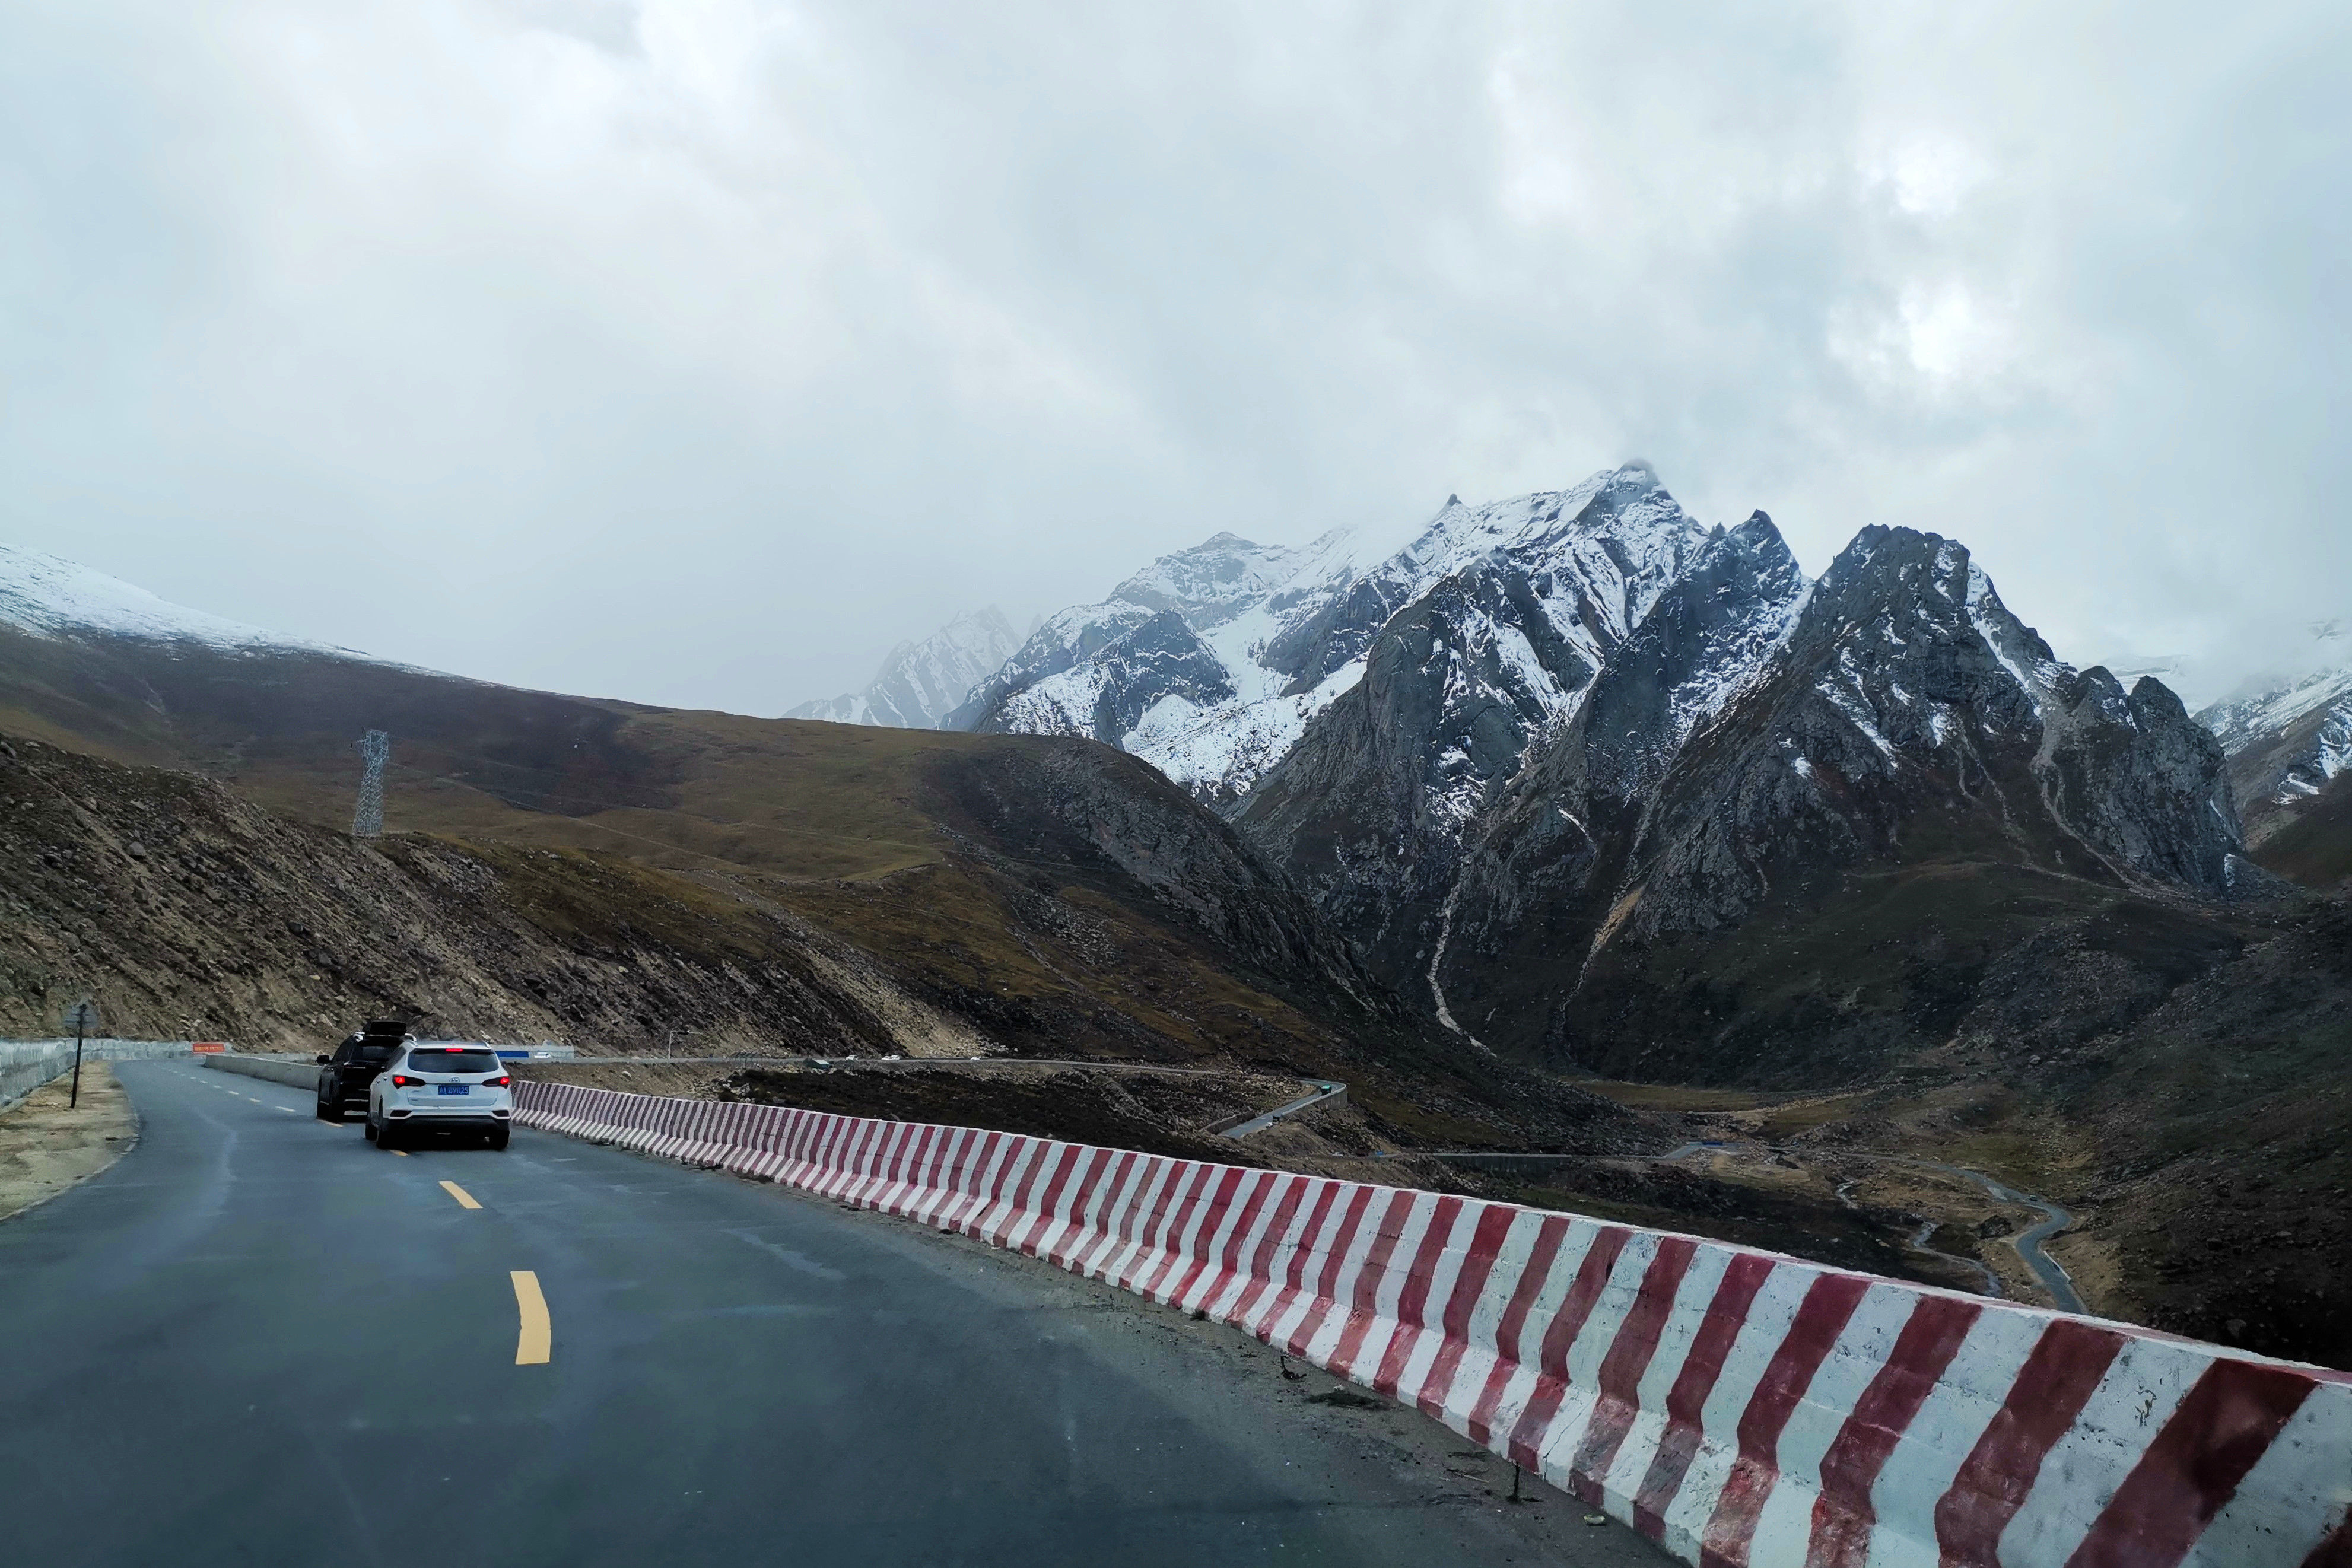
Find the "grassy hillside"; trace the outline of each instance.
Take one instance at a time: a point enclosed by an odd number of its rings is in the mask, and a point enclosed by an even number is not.
[[[368,1008],[409,1004],[478,1030],[574,1038],[593,1048],[643,1051],[686,1029],[698,1047],[1022,1054],[1247,1065],[1344,1078],[1375,1099],[1452,1113],[1508,1146],[1577,1142],[1599,1122],[1633,1125],[1604,1104],[1437,1041],[1318,928],[1305,904],[1217,820],[1146,765],[1109,748],[1066,738],[965,736],[674,711],[499,687],[424,672],[300,654],[237,654],[121,641],[54,642],[0,632],[0,727],[97,759],[210,777],[305,841],[318,879],[343,860],[436,870],[444,854],[472,864],[535,942],[620,955],[648,940],[689,955],[719,997],[708,1007],[535,1007],[487,970],[468,980],[481,1000],[458,1007],[404,969],[357,982],[278,956],[271,998],[220,1002],[223,1030],[276,1037]],[[822,1030],[782,1018],[771,1028],[726,998],[735,975],[796,964],[838,973],[853,1009]],[[353,743],[370,727],[393,733],[383,844],[354,852],[344,834],[361,768]],[[56,825],[65,848],[99,829],[79,820]],[[149,785],[97,782],[89,793],[141,795]]]
[[[387,791],[388,828],[621,852],[683,865],[716,861],[802,879],[870,876],[935,859],[941,846],[911,795],[922,768],[940,757],[1007,744],[1001,739],[656,709],[625,703],[522,691],[422,671],[296,653],[237,653],[121,640],[61,642],[0,629],[0,727],[120,762],[194,769],[225,780],[283,816],[347,827],[361,771],[355,744],[364,729],[383,728],[394,737]]]

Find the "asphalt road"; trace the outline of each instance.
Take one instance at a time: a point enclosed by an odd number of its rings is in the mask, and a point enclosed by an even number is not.
[[[29,1564],[433,1564],[1476,1563],[1657,1564],[1665,1559],[1620,1526],[1587,1530],[1570,1499],[1516,1508],[1497,1500],[1511,1472],[1411,1412],[1307,1405],[1329,1379],[1285,1383],[1265,1347],[1034,1262],[782,1190],[523,1131],[509,1151],[378,1152],[352,1127],[316,1123],[303,1092],[177,1062],[118,1067],[144,1123],[140,1145],[113,1168],[0,1229],[0,1557]],[[544,1363],[534,1346],[530,1295],[545,1301]]]
[[[2046,1251],[2042,1244],[2073,1224],[2073,1213],[2048,1200],[2012,1188],[1976,1170],[1929,1160],[1918,1160],[1914,1163],[1968,1178],[1981,1186],[1997,1200],[2036,1209],[2044,1218],[2014,1237],[2014,1247],[2061,1311],[2086,1314],[2089,1311],[2063,1266]]]

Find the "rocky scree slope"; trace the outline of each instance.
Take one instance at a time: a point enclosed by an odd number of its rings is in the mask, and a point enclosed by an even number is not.
[[[2247,912],[2229,928],[2174,915],[2091,938],[2127,953],[2084,951],[2063,932],[2035,955],[2041,975],[2014,965],[2015,1001],[1996,1015],[1964,1020],[1963,1038],[1994,1051],[2024,1088],[2094,1134],[2096,1174],[2078,1197],[2116,1252],[2119,1277],[2111,1308],[2161,1328],[2281,1355],[2352,1368],[2352,1145],[2343,1134],[2352,1121],[2352,902],[2296,900]],[[2115,1007],[2114,970],[2128,966],[2137,1004]],[[2105,1009],[2065,1003],[2095,997]]]
[[[992,606],[956,618],[941,630],[920,641],[900,643],[886,658],[875,679],[861,692],[804,703],[786,712],[785,717],[915,728],[936,728],[1015,652],[1020,643],[1000,611]]]
[[[1358,1088],[1376,1125],[1406,1146],[1466,1132],[1483,1143],[1605,1154],[1654,1151],[1666,1134],[1643,1116],[1522,1071],[1468,1071],[1382,1024],[1379,999],[1355,1006],[1360,1030],[1347,1033],[1214,961],[1232,953],[1175,915],[1153,923],[1129,913],[1133,883],[1065,813],[1100,808],[1095,755],[1007,777],[979,761],[939,784],[961,810],[1017,798],[1049,805],[1028,839],[919,873],[900,890],[832,883],[802,914],[760,878],[670,872],[612,854],[396,833],[371,844],[271,814],[221,784],[187,773],[123,767],[16,736],[0,745],[0,1034],[50,1035],[71,1000],[93,995],[124,1034],[229,1039],[251,1047],[308,1050],[334,1040],[361,1017],[406,1016],[435,1033],[503,1040],[565,1040],[593,1051],[858,1056],[1028,1053],[1134,1061],[1263,1062],[1287,1076],[1341,1075]],[[1147,875],[1168,875],[1168,902],[1221,927],[1232,945],[1289,945],[1305,965],[1321,962],[1303,905],[1254,887],[1234,914],[1218,907],[1219,883],[1249,883],[1247,853],[1211,821],[1208,847],[1162,830],[1125,853]],[[1051,878],[1005,849],[1070,855]]]
[[[1449,938],[1432,972],[1456,1013],[1492,1044],[1622,1070],[1669,1049],[1682,1071],[1739,1072],[1765,1045],[1784,1068],[1789,1037],[1841,1033],[1825,1018],[1758,1037],[1760,998],[1727,980],[1717,949],[1768,910],[1774,927],[1852,918],[1857,901],[1906,891],[1875,916],[1877,945],[1924,943],[1914,957],[1933,967],[1976,902],[1990,898],[1991,924],[2019,936],[2051,910],[2019,906],[2021,886],[2042,905],[2098,904],[2132,891],[2219,899],[2269,891],[2273,881],[2243,856],[2221,747],[2160,683],[2143,678],[2128,693],[2104,670],[2073,671],[2005,607],[1958,543],[1905,529],[1865,528],[1811,589],[1796,589],[1778,534],[1759,517],[1725,538],[1598,681],[1591,697],[1480,824],[1451,906],[1451,929],[1423,917],[1417,930]],[[1853,999],[1852,1023],[1885,1051],[1930,1019],[1890,1020]]]
[[[1576,614],[1582,648],[1553,644],[1550,660],[1514,660],[1513,627],[1545,628],[1542,615],[1511,615],[1535,587],[1510,560],[1485,559],[1453,575],[1384,625],[1370,648],[1366,676],[1311,725],[1289,756],[1265,776],[1236,817],[1243,831],[1277,858],[1383,973],[1421,975],[1447,923],[1465,846],[1509,799],[1532,747],[1551,747],[1554,765],[1597,776],[1601,793],[1622,803],[1643,798],[1684,736],[1780,634],[1806,585],[1777,534],[1760,515],[1736,531],[1717,530],[1699,542],[1687,567],[1652,597],[1644,582],[1630,628],[1595,612]]]
[[[395,837],[373,847],[272,815],[220,785],[189,774],[121,767],[17,737],[0,746],[0,1033],[52,1034],[60,1010],[85,994],[99,998],[110,1027],[131,1036],[228,1039],[266,1049],[332,1041],[362,1016],[409,1016],[446,1033],[515,1041],[551,1039],[658,1044],[675,1030],[748,1046],[862,1054],[895,1049],[887,990],[856,955],[783,912],[758,908],[685,878],[593,854]]]
[[[2352,1121],[2352,902],[2311,896],[2228,903],[2131,894],[2102,907],[2046,911],[2039,926],[1994,957],[1958,1003],[1945,1042],[1910,1056],[1873,1092],[1849,1145],[1943,1158],[1990,1169],[2072,1209],[2077,1225],[2057,1246],[2096,1312],[2279,1355],[2352,1367],[2352,1145],[2343,1134]],[[1909,1129],[1891,1138],[1880,1117]]]

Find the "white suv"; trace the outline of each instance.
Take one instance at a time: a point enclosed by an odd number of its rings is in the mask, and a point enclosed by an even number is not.
[[[492,1150],[508,1147],[512,1111],[511,1079],[493,1047],[466,1042],[412,1043],[371,1082],[365,1134],[385,1149],[425,1136],[479,1135]]]

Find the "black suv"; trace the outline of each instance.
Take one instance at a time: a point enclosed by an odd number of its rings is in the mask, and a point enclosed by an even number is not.
[[[331,1054],[319,1054],[316,1115],[322,1121],[341,1123],[352,1113],[367,1114],[371,1084],[376,1076],[395,1058],[411,1039],[404,1022],[374,1020],[344,1040]]]

